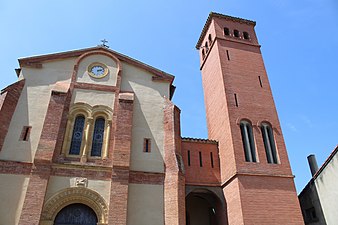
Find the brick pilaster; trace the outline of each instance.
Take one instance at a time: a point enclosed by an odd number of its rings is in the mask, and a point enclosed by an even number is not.
[[[1,91],[0,100],[0,151],[1,151],[3,144],[9,128],[10,123],[22,91],[25,83],[25,80],[21,80],[7,87]]]
[[[132,129],[133,107],[134,93],[119,93],[119,99],[116,123],[115,140],[113,150],[113,162],[112,177],[110,201],[109,214],[109,224],[115,224],[122,225],[127,224],[127,213],[128,193],[130,157],[131,141]]]
[[[164,192],[164,217],[166,225],[185,225],[185,181],[183,167],[183,161],[181,155],[181,147],[180,124],[180,110],[171,102],[167,100],[164,112],[164,151],[165,169]]]
[[[64,110],[65,101],[66,101],[67,94],[53,91],[52,93],[44,123],[42,132],[36,153],[34,159],[34,164],[31,173],[30,179],[27,190],[19,222],[19,225],[38,225],[40,220],[45,194],[50,176],[52,159],[56,144],[59,131],[60,124]]]

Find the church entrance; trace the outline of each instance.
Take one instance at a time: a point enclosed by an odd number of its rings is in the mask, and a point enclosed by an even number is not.
[[[77,203],[73,204],[71,204],[65,207],[57,214],[55,218],[54,225],[97,225],[98,221],[97,217],[95,213],[91,208],[86,205]]]
[[[226,216],[226,209],[222,204],[220,200],[216,195],[209,191],[200,189],[190,193],[186,198],[186,225],[226,225],[228,224]]]

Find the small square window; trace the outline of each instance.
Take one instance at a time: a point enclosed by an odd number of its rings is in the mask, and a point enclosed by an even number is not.
[[[149,138],[144,138],[144,141],[143,152],[147,152],[147,153],[151,152],[151,139]]]
[[[28,141],[30,136],[30,132],[32,127],[30,126],[24,126],[21,133],[19,140],[22,141]]]

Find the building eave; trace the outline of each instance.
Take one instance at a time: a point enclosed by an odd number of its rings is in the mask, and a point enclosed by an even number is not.
[[[256,22],[251,20],[244,19],[237,17],[230,16],[214,12],[210,12],[206,22],[202,30],[201,34],[195,47],[196,47],[197,51],[198,50],[205,36],[209,26],[213,18],[216,17],[224,19],[233,21],[235,22],[244,23],[255,26],[256,24]]]
[[[106,51],[114,55],[120,60],[142,68],[152,73],[156,76],[156,80],[162,80],[170,82],[172,84],[174,80],[174,76],[170,74],[137,60],[115,51],[106,48],[101,46],[87,48],[75,50],[63,52],[48,54],[36,56],[21,58],[18,59],[20,67],[24,67],[26,66],[31,67],[40,68],[41,63],[54,60],[66,59],[67,58],[78,57],[83,54],[87,52],[94,51]]]

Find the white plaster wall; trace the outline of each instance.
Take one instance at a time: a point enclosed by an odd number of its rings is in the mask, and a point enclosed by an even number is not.
[[[0,174],[0,225],[16,225],[18,224],[27,188],[29,182],[29,178],[25,176],[21,175],[4,174]]]
[[[163,198],[164,200],[163,191],[163,185],[136,184],[129,184],[128,200],[128,204],[127,225],[159,225],[164,224],[164,217],[163,219],[164,211],[164,205]]]
[[[164,96],[168,97],[170,84],[169,82],[157,81],[152,81],[152,74],[144,70],[128,64],[124,63],[123,64],[121,91],[131,91],[135,93],[132,135],[131,158],[131,170],[154,172],[163,172],[164,170],[163,163],[164,165],[163,159],[164,155],[163,148],[164,131],[163,130],[163,120]],[[143,152],[143,144],[144,138],[151,138],[151,152],[147,153]]]
[[[7,135],[5,139],[3,148],[0,154],[0,159],[5,160],[32,162],[37,148],[41,133],[51,94],[51,90],[55,87],[55,82],[60,82],[69,85],[75,61],[75,57],[67,60],[49,62],[43,63],[43,67],[41,69],[27,68],[22,68],[20,78],[26,78],[25,85],[12,118]],[[19,141],[23,126],[32,126],[29,141]]]
[[[77,82],[88,83],[100,84],[103,85],[116,86],[117,76],[117,63],[111,58],[107,56],[98,54],[99,55],[91,55],[85,58],[80,62],[77,77]],[[87,70],[89,65],[95,62],[97,62],[105,64],[108,67],[109,71],[108,75],[102,78],[94,78],[88,75],[88,74]]]
[[[336,154],[330,162],[317,178],[315,181],[315,184],[317,189],[323,212],[327,225],[336,225],[338,220],[338,216],[337,212],[338,206],[338,154]]]
[[[67,188],[71,187],[75,187],[75,181],[76,177],[51,176],[49,180],[47,189],[45,197],[45,201],[46,201],[55,194],[60,191]],[[111,181],[107,181],[99,180],[88,179],[88,188],[97,192],[103,197],[106,202],[107,206],[109,205],[110,197],[110,195]]]
[[[83,102],[88,104],[92,106],[98,105],[102,105],[110,107],[112,110],[114,107],[115,93],[109,92],[90,90],[78,89],[74,89],[71,102],[72,104],[80,102]]]

